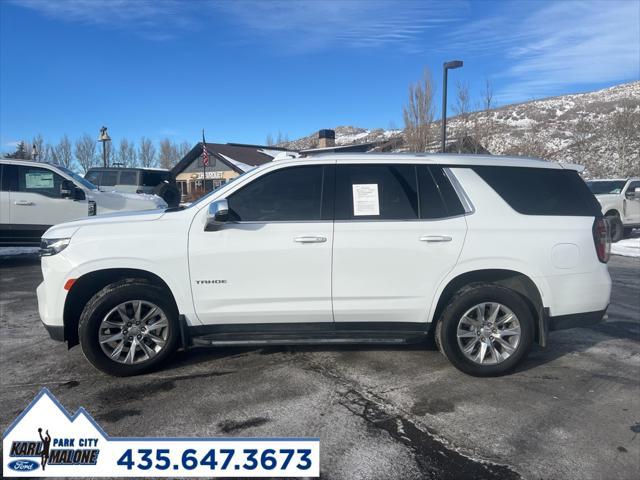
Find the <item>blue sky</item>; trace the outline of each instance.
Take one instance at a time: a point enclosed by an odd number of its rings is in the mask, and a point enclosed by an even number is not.
[[[450,74],[450,87],[458,80],[469,82],[475,104],[486,77],[492,81],[496,101],[501,104],[600,88],[640,78],[640,0],[605,1],[400,1],[297,1],[61,0],[4,0],[0,2],[0,149],[8,151],[16,141],[40,133],[53,144],[65,133],[74,138],[85,132],[97,135],[99,127],[106,124],[113,139],[149,137],[156,140],[166,136],[177,142],[197,142],[204,127],[209,141],[264,143],[267,134],[281,132],[293,139],[323,128],[349,124],[366,128],[402,126],[402,105],[406,101],[408,84],[419,79],[425,66],[433,70],[439,100],[442,61],[461,58],[466,66]]]

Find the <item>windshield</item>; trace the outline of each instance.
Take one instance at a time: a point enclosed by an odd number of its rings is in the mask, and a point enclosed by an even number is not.
[[[620,194],[622,191],[626,183],[626,179],[621,181],[588,181],[587,184],[589,188],[594,195],[603,194]]]
[[[187,208],[191,208],[191,207],[200,203],[205,200],[213,194],[219,190],[233,183],[239,179],[243,177],[248,173],[252,171],[253,169],[246,171],[234,178],[221,185],[210,192],[191,203]]]
[[[60,165],[56,165],[57,168],[64,172],[86,188],[92,190],[96,190],[99,188],[89,181],[67,168]]]

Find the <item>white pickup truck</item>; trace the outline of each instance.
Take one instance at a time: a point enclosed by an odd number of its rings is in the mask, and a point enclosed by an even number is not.
[[[623,179],[591,180],[586,183],[596,197],[602,208],[602,212],[609,221],[611,230],[611,238],[614,243],[630,235],[633,228],[640,228],[640,178],[634,178]]]

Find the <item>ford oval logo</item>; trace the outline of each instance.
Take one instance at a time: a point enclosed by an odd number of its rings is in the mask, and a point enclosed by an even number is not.
[[[38,468],[39,464],[31,460],[16,460],[9,463],[8,466],[11,469],[15,471],[32,471]]]

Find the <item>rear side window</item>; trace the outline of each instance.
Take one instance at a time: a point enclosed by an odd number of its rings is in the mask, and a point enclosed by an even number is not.
[[[123,185],[137,185],[137,171],[122,171],[121,170],[118,184]]]
[[[417,166],[419,183],[420,211],[420,218],[425,219],[434,219],[461,215],[465,213],[464,208],[442,167],[434,166],[421,165]]]
[[[143,186],[154,187],[166,180],[169,182],[170,176],[169,172],[165,172],[157,171],[159,172],[149,171],[142,171],[142,178],[141,185]]]
[[[115,186],[117,182],[118,176],[118,171],[103,171],[102,174],[101,183],[100,181],[100,186]]]
[[[348,164],[337,166],[335,220],[413,220],[419,217],[416,170],[414,165],[391,165],[377,164],[371,165]]]
[[[538,168],[478,166],[473,167],[474,171],[498,193],[513,209],[520,213],[530,215],[573,216],[600,216],[600,208],[594,196],[577,172],[572,170]]]
[[[1,170],[2,168],[1,191],[17,191],[18,179],[17,173],[18,167],[14,165],[8,164],[0,165]]]
[[[237,192],[227,198],[232,221],[268,222],[283,221],[307,221],[322,220],[324,165],[312,166],[290,167],[266,174],[250,183]]]

